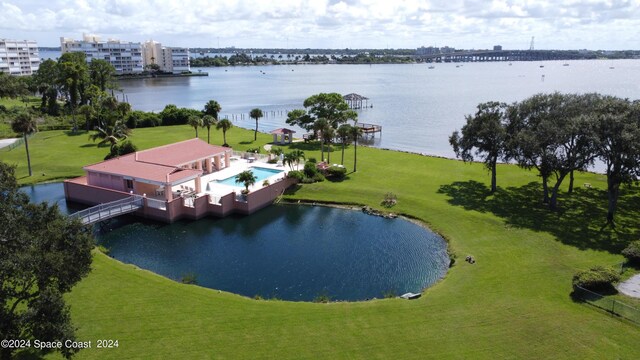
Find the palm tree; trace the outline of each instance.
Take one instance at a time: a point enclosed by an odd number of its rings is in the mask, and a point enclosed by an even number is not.
[[[221,107],[219,103],[214,100],[210,100],[205,104],[203,112],[205,115],[209,115],[213,117],[214,119],[218,120],[218,116],[220,111],[221,111]]]
[[[319,132],[321,134],[320,138],[321,142],[321,161],[324,161],[324,136],[322,135],[326,130],[329,126],[329,125],[326,119],[321,118],[321,119],[316,120],[313,124],[313,129],[316,134]]]
[[[210,130],[211,126],[215,126],[217,123],[217,119],[210,115],[206,115],[202,118],[202,122],[203,126],[207,128],[207,142],[210,143]]]
[[[242,183],[244,184],[246,193],[250,192],[249,191],[248,187],[254,185],[257,180],[257,178],[253,173],[251,170],[246,170],[236,175],[235,182],[238,183]]]
[[[199,117],[195,115],[191,115],[188,119],[188,124],[194,128],[196,133],[196,138],[198,138],[198,129],[199,127],[203,127],[203,120]]]
[[[293,152],[292,150],[296,164],[296,165],[299,169],[300,160],[306,160],[306,158],[304,152],[300,150],[294,150]]]
[[[295,164],[297,169],[298,167],[299,169],[299,164],[301,160],[306,160],[305,156],[303,151],[299,150],[296,149],[284,155],[283,163],[288,164],[292,170],[294,170],[293,165]]]
[[[77,111],[80,114],[85,116],[85,124],[88,132],[91,128],[92,117],[93,119],[96,115],[96,112],[93,106],[88,104],[87,104],[80,106]]]
[[[351,137],[354,142],[354,168],[353,172],[357,172],[357,143],[358,139],[362,134],[362,129],[356,125],[351,127],[351,134],[350,132]]]
[[[107,123],[103,122],[99,125],[95,127],[96,133],[90,135],[89,140],[95,141],[101,139],[98,145],[109,143],[111,152],[113,152],[113,149],[117,142],[120,140],[126,139],[130,133],[130,131],[123,122],[122,120],[117,120],[112,123]]]
[[[228,147],[229,145],[227,144],[226,137],[226,132],[230,129],[231,129],[233,125],[230,120],[226,119],[221,119],[216,125],[216,129],[220,130],[221,128],[223,132],[223,139],[224,141],[223,146]]]
[[[256,123],[256,126],[254,134],[254,141],[258,140],[257,139],[258,123],[259,119],[263,117],[264,116],[262,110],[258,108],[255,108],[250,111],[249,116],[254,119],[255,119]]]
[[[334,128],[330,126],[327,126],[322,132],[322,136],[323,140],[327,145],[327,162],[330,163],[330,157],[331,147],[330,145],[334,138],[336,132]]]
[[[12,129],[15,133],[22,134],[24,140],[27,158],[28,164],[28,168],[29,176],[32,176],[32,172],[30,160],[30,155],[28,145],[28,135],[29,135],[37,131],[37,124],[34,118],[28,113],[19,113],[16,117],[11,124]]]
[[[294,170],[293,165],[296,162],[295,155],[291,152],[284,154],[283,159],[283,163],[284,165],[288,165],[291,170]]]
[[[342,148],[341,165],[344,165],[344,158],[345,144],[347,143],[351,136],[352,126],[348,124],[342,124],[337,130],[337,134],[340,139],[342,144]]]

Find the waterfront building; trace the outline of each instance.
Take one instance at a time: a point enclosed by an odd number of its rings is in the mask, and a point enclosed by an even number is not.
[[[455,52],[455,48],[450,47],[446,46],[441,48],[431,46],[427,47],[421,46],[423,47],[417,48],[416,53],[418,55],[429,55],[448,54],[453,53]]]
[[[285,176],[287,172],[282,165],[266,163],[269,157],[251,153],[234,153],[231,148],[211,145],[197,138],[129,154],[84,167],[85,176],[64,181],[65,196],[67,200],[90,205],[104,204],[100,207],[87,209],[83,222],[90,223],[109,209],[109,214],[120,214],[127,211],[143,217],[168,222],[172,222],[182,218],[197,219],[207,216],[223,217],[233,213],[250,214],[272,203],[288,187],[296,181]],[[236,175],[246,170],[252,171],[256,177],[256,183],[249,187],[249,194],[243,194],[244,185],[235,182]]]
[[[0,72],[8,74],[20,76],[25,75],[30,75],[39,69],[40,60],[37,43],[36,41],[28,40],[20,40],[0,39]]]
[[[143,59],[145,67],[152,64],[157,64],[162,72],[168,72],[177,74],[190,71],[190,53],[188,48],[166,47],[160,43],[152,40],[144,42],[142,45],[143,53]]]
[[[440,53],[440,49],[436,47],[431,46],[427,47],[422,46],[419,48],[417,48],[417,55],[433,55],[438,54]]]
[[[139,43],[129,42],[112,39],[105,41],[94,35],[83,35],[83,40],[77,40],[61,37],[60,40],[62,54],[69,52],[83,52],[86,56],[86,61],[90,63],[92,59],[101,59],[110,62],[116,70],[116,74],[134,74],[144,72],[144,64],[142,54],[142,45]]]
[[[440,53],[445,54],[450,54],[455,52],[455,48],[446,46],[440,49]]]

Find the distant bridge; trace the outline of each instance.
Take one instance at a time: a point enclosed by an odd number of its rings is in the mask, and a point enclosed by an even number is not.
[[[531,61],[554,60],[566,60],[589,59],[594,57],[576,51],[558,50],[469,50],[467,51],[458,51],[447,53],[416,55],[415,58],[427,62],[478,62],[501,61]]]
[[[75,218],[79,218],[84,225],[91,225],[106,220],[122,215],[134,212],[140,209],[144,206],[144,197],[137,195],[132,195],[129,197],[107,203],[100,204],[72,214],[69,217]]]

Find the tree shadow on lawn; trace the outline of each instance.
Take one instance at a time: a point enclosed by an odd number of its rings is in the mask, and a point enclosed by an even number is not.
[[[76,136],[85,135],[89,134],[89,132],[85,130],[78,130],[75,132],[74,132],[71,130],[66,130],[68,131],[64,131],[64,134],[70,137]]]
[[[295,142],[288,145],[289,149],[293,150],[314,151],[320,151],[320,143],[318,142]]]
[[[437,193],[448,195],[450,204],[481,212],[489,212],[506,220],[506,225],[550,233],[564,243],[582,249],[604,250],[618,255],[630,240],[634,240],[638,237],[637,220],[640,215],[637,188],[621,190],[624,196],[620,196],[616,218],[616,229],[602,227],[606,223],[607,203],[607,194],[604,190],[575,188],[573,194],[559,193],[558,205],[559,209],[554,212],[549,210],[546,204],[542,204],[542,191],[540,183],[535,182],[519,187],[498,188],[495,194],[491,194],[487,186],[479,182],[471,180],[441,186]]]
[[[286,195],[292,195],[296,194],[296,192],[302,188],[302,185],[298,184],[296,184],[291,186],[286,189],[285,190],[283,194]]]

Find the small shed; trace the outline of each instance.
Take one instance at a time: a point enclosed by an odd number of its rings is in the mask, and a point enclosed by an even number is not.
[[[288,144],[292,143],[293,135],[295,131],[285,128],[280,128],[275,130],[271,131],[271,133],[273,136],[273,143],[276,144]]]

